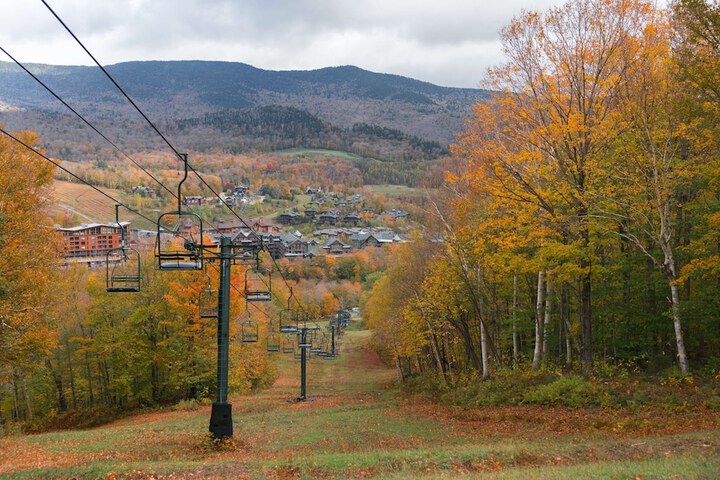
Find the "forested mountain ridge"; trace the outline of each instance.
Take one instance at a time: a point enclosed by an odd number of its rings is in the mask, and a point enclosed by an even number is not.
[[[147,61],[120,63],[105,68],[152,119],[189,148],[238,148],[238,139],[227,135],[245,131],[248,136],[239,140],[240,148],[273,148],[277,146],[296,146],[317,147],[328,142],[322,132],[343,132],[344,141],[333,140],[331,147],[351,146],[358,135],[387,142],[387,130],[397,131],[394,140],[404,144],[399,148],[380,147],[396,156],[406,156],[426,142],[436,142],[424,149],[424,156],[438,156],[462,127],[470,106],[488,97],[489,92],[478,89],[447,88],[395,75],[374,73],[350,66],[334,67],[310,71],[268,71],[240,63],[197,61]],[[55,66],[33,64],[26,66],[60,96],[92,121],[107,129],[136,129],[137,135],[126,139],[136,148],[153,148],[157,139],[145,134],[137,114],[97,67]],[[92,132],[84,131],[70,112],[15,64],[0,61],[0,122],[16,129],[34,127],[52,150],[69,141],[99,144]],[[314,129],[299,146],[295,128],[289,128],[276,114],[281,112],[303,128],[309,119]],[[260,133],[259,137],[274,137],[270,142],[258,141],[250,132]],[[188,126],[203,127],[202,132],[188,131]],[[225,125],[217,125],[217,118],[225,118]],[[229,128],[228,120],[235,121],[234,128]]]

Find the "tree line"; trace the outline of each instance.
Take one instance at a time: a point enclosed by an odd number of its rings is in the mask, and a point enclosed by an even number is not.
[[[486,86],[497,92],[492,100],[477,104],[452,149],[454,162],[447,164],[442,194],[434,198],[435,233],[402,248],[364,303],[377,348],[400,369],[404,361],[445,378],[454,371],[475,370],[486,379],[501,366],[524,365],[533,370],[552,364],[591,373],[598,361],[629,364],[651,372],[674,367],[683,375],[717,366],[720,355],[719,303],[720,271],[720,171],[717,124],[720,86],[720,6],[701,0],[677,0],[667,10],[640,0],[579,0],[542,12],[525,12],[503,29],[501,36],[506,62],[487,71]]]

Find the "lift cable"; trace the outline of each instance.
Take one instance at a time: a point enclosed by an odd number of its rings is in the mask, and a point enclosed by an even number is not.
[[[115,203],[124,207],[131,212],[152,223],[158,222],[149,218],[143,214],[131,208],[122,202],[96,187],[64,167],[58,163],[35,149],[7,131],[0,127],[0,132],[26,148],[63,171],[79,181],[95,190]]]
[[[266,312],[258,306],[253,303],[255,302],[246,302],[257,310],[264,315],[270,320],[272,321],[272,317]],[[241,296],[245,296],[243,292],[241,292],[231,281],[230,285],[233,290]],[[296,297],[295,300],[298,304],[302,311],[306,311],[304,307]],[[315,327],[319,329],[320,327],[317,321],[313,321]],[[219,269],[216,265],[212,265],[214,270],[219,273]],[[286,286],[290,287],[289,286],[286,282]],[[324,332],[323,334],[324,338],[325,336]]]
[[[45,0],[41,1],[66,30],[76,41],[107,77],[145,120],[150,126],[175,154],[178,158],[182,158],[180,153],[160,131],[157,127],[110,74],[98,61],[73,32],[58,15],[48,4]],[[201,181],[244,225],[252,230],[249,224],[235,212],[233,208],[221,199],[219,195],[212,187],[192,166],[188,164],[190,169]]]
[[[58,21],[75,40],[107,77],[160,137],[176,155],[178,159],[183,158],[181,153],[174,147],[149,118],[102,65],[98,61],[73,32],[45,0],[40,0]],[[237,219],[254,233],[257,234],[252,228],[232,207],[222,200],[220,196],[196,170],[192,166],[188,164],[190,169],[201,181],[230,211]],[[289,287],[288,283],[281,270],[278,270],[284,283]],[[296,300],[301,310],[305,310],[296,298]],[[273,258],[273,262],[277,265],[276,261]]]
[[[41,80],[1,46],[0,45],[0,50],[44,88],[49,93],[59,101],[89,127],[99,135],[112,146],[121,154],[139,168],[163,188],[173,196],[177,195],[156,178],[148,171],[126,153],[105,135],[101,132],[85,118],[57,94]]]

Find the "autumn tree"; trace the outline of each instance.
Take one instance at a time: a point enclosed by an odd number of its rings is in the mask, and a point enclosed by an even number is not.
[[[53,285],[56,278],[56,268],[59,261],[59,242],[43,210],[52,178],[54,167],[5,135],[0,140],[0,383],[10,384],[14,399],[14,417],[32,418],[33,414],[26,381],[33,371],[44,365],[45,358],[55,345],[54,330],[51,323],[54,300]],[[18,138],[28,145],[38,145],[37,135],[29,132],[18,133]],[[23,414],[20,407],[21,402],[25,406]]]
[[[618,101],[630,74],[647,28],[652,23],[654,8],[650,3],[633,0],[592,1],[582,0],[551,9],[546,13],[526,12],[502,31],[501,38],[507,62],[489,71],[487,86],[500,92],[491,103],[475,105],[472,119],[454,149],[454,155],[469,159],[474,165],[475,185],[493,190],[496,197],[539,210],[538,225],[554,229],[566,245],[576,250],[576,273],[580,286],[578,302],[582,337],[582,359],[586,371],[593,367],[592,288],[593,260],[591,215],[593,192],[597,184],[598,162],[618,132]]]

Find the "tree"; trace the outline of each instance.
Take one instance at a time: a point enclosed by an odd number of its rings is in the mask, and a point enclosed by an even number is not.
[[[55,340],[51,321],[54,298],[53,284],[56,278],[56,266],[59,261],[59,240],[49,225],[49,219],[43,214],[43,208],[54,167],[11,139],[4,136],[0,139],[0,381],[13,383],[13,390],[17,392],[18,386],[23,390],[26,401],[25,417],[33,417],[25,380],[32,372],[45,364],[45,358],[54,346]],[[29,145],[37,145],[38,139],[34,133],[24,132],[17,135],[20,140]]]
[[[475,165],[473,186],[490,189],[496,197],[540,211],[537,222],[556,231],[564,244],[576,249],[577,273],[580,284],[579,309],[583,343],[583,363],[586,370],[592,369],[592,275],[593,261],[591,215],[592,193],[596,186],[597,164],[618,132],[618,99],[623,90],[648,26],[652,22],[654,9],[650,3],[633,0],[615,0],[603,1],[581,0],[571,2],[542,14],[530,11],[515,19],[500,35],[507,63],[489,70],[487,86],[500,92],[490,104],[475,105],[472,119],[453,150],[456,156],[467,158]]]

